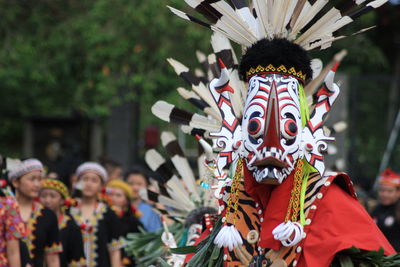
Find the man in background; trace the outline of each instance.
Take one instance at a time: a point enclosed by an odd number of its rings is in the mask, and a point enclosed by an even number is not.
[[[399,205],[400,193],[400,174],[395,173],[391,169],[386,169],[380,176],[378,198],[379,203],[372,212],[372,216],[375,221],[380,229],[384,234],[396,251],[399,252],[400,250],[400,221],[396,213],[396,209]]]
[[[122,165],[117,162],[113,160],[104,158],[100,160],[102,166],[104,166],[107,172],[108,177],[108,181],[120,179],[118,180],[122,180],[123,176],[122,174],[123,172]]]
[[[144,188],[147,189],[149,185],[149,179],[146,175],[144,171],[138,168],[135,168],[128,172],[124,180],[132,187],[133,195],[133,203],[140,212],[141,214],[140,220],[144,227],[146,231],[151,232],[155,232],[161,228],[161,221],[159,215],[153,211],[153,206],[145,202],[141,199],[139,194],[140,190]]]

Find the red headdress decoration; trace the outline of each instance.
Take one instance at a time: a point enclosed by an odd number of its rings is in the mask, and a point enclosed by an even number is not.
[[[400,174],[394,172],[392,169],[389,168],[382,172],[382,173],[380,176],[380,184],[383,185],[389,185],[393,186],[398,187],[400,186]]]

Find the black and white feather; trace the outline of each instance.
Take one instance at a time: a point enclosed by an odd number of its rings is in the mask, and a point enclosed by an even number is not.
[[[194,113],[178,108],[173,105],[166,102],[160,100],[153,105],[151,109],[153,114],[159,118],[167,122],[175,123],[181,125],[186,125],[194,128],[201,129],[207,131],[213,132],[217,131],[220,127],[220,123],[213,119]]]
[[[205,17],[208,22],[203,21],[176,9],[170,8],[175,14],[187,20],[192,21],[219,33],[224,35],[231,40],[245,47],[249,47],[257,41],[265,38],[270,40],[274,38],[285,38],[301,46],[306,50],[319,49],[325,49],[338,39],[335,35],[338,30],[351,23],[360,16],[383,5],[389,0],[376,0],[372,1],[358,0],[343,0],[334,2],[327,0],[253,0],[246,1],[242,0],[216,0],[212,1],[206,0],[184,0],[188,5],[196,11]]]

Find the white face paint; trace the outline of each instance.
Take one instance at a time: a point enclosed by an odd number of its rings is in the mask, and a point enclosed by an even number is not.
[[[244,154],[248,168],[252,173],[257,182],[273,184],[279,184],[293,171],[295,164],[299,157],[300,153],[301,133],[302,129],[299,96],[299,84],[298,80],[290,76],[286,76],[278,74],[270,74],[266,75],[255,75],[249,81],[249,88],[242,123],[242,137],[244,149]]]

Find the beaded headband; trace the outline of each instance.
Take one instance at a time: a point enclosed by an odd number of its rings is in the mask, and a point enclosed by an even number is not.
[[[250,68],[246,73],[246,77],[248,81],[252,76],[262,74],[269,74],[274,73],[288,75],[295,77],[295,78],[300,80],[304,85],[305,81],[307,75],[302,73],[302,71],[296,71],[294,67],[292,67],[288,68],[283,65],[281,65],[278,67],[276,67],[271,64],[270,64],[266,67],[259,65],[255,68]]]
[[[42,189],[52,189],[56,191],[61,194],[64,199],[68,199],[69,197],[69,193],[67,188],[65,184],[58,180],[54,179],[46,179],[42,181]]]

